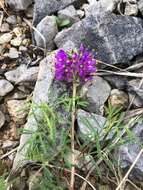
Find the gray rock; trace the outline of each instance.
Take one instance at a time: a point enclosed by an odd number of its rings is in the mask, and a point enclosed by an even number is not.
[[[128,84],[127,78],[122,76],[113,76],[115,77],[111,76],[104,76],[104,79],[114,88],[119,88],[117,89],[122,90],[126,89],[126,88]]]
[[[95,162],[93,157],[91,155],[87,154],[84,153],[84,156],[82,152],[78,151],[79,150],[74,150],[75,162],[76,167],[77,167],[83,171],[85,171],[89,170],[93,167],[94,167]],[[67,163],[71,164],[72,162],[72,154],[73,154],[72,152],[68,152],[65,156],[66,163]]]
[[[139,96],[139,97],[143,102],[143,83],[140,87],[140,84],[141,80],[139,79],[134,79],[130,81],[129,80],[128,87],[128,91],[133,93]]]
[[[5,76],[7,79],[8,80],[14,83],[19,84],[17,83],[28,82],[34,82],[36,81],[39,69],[39,67],[31,67],[27,68],[27,66],[23,64],[24,65],[21,65],[15,69],[7,72],[6,71]]]
[[[73,4],[78,6],[79,8],[80,6],[85,0],[47,0],[49,1],[45,0],[35,0],[34,11],[34,15],[33,22],[35,27],[45,16],[50,15],[58,11],[63,9],[69,5]]]
[[[13,85],[8,81],[4,79],[0,79],[0,96],[4,96],[10,92],[14,89]]]
[[[86,16],[92,15],[91,14],[92,12],[93,16],[95,14],[96,16],[96,12],[105,11],[103,12],[108,12],[112,13],[113,11],[117,11],[118,9],[118,4],[119,6],[122,2],[122,0],[98,0],[100,1],[92,0],[87,0],[89,1],[89,5],[85,7],[84,6]]]
[[[143,44],[141,43],[143,39],[143,19],[127,16],[116,15],[109,12],[105,12],[102,8],[98,7],[99,9],[90,12],[90,15],[84,19],[72,25],[72,27],[64,30],[57,34],[55,41],[56,45],[61,48],[64,46],[67,41],[72,41],[77,48],[82,43],[88,46],[92,49],[96,50],[97,54],[96,57],[100,60],[110,64],[120,63],[128,63],[133,57],[138,55],[143,52]]]
[[[78,132],[80,137],[82,137],[80,138],[84,140],[88,139],[92,139],[91,140],[95,139],[95,133],[99,134],[99,137],[102,132],[103,134],[103,130],[105,126],[106,120],[106,118],[101,116],[102,115],[99,115],[87,112],[83,110],[78,110],[77,113]]]
[[[30,4],[32,4],[33,1],[31,0],[6,0],[6,2],[10,7],[11,9],[17,11],[26,10]]]
[[[132,104],[135,108],[139,108],[143,107],[143,101],[136,93],[132,92],[128,93],[129,95],[129,100],[130,104]]]
[[[103,79],[101,77],[95,76],[92,81],[92,83],[87,86],[83,86],[82,93],[86,95],[85,96],[89,104],[86,109],[90,111],[91,112],[93,112],[99,114],[103,114],[103,110],[104,104],[107,100],[110,94],[111,90],[111,88],[107,82]]]
[[[0,128],[2,128],[5,123],[5,118],[4,114],[0,111]]]
[[[76,10],[73,5],[69,5],[71,6],[65,8],[65,9],[59,11],[58,13],[58,17],[63,20],[69,19],[67,20],[69,20],[71,24],[78,22],[80,20]]]
[[[122,145],[115,154],[115,159],[118,160],[119,158],[119,163],[120,167],[126,170],[132,165],[138,154],[141,149],[143,141],[143,135],[142,137],[143,131],[143,122],[136,124],[133,129],[132,133],[135,135],[136,139],[131,142],[130,142],[127,144]],[[135,181],[140,182],[138,181],[143,181],[143,155],[141,155],[138,161],[135,166],[131,172],[129,176],[129,178],[135,182]]]
[[[33,17],[33,6],[32,6],[28,7],[28,8],[25,14],[26,14],[26,17],[32,19]]]
[[[11,15],[6,18],[6,22],[13,25],[17,24],[17,19],[15,15]]]
[[[37,29],[44,38],[46,40],[42,40],[44,39],[39,35],[39,33],[35,31],[34,34],[35,41],[37,46],[44,48],[46,48],[48,50],[53,50],[54,46],[54,39],[57,33],[58,33],[58,29],[56,21],[56,17],[54,16],[46,16],[45,18],[41,20],[41,22],[37,25]]]
[[[28,95],[25,93],[21,91],[17,90],[16,89],[16,93],[15,91],[12,95],[8,95],[5,99],[6,101],[9,100],[17,100],[26,99]]]
[[[142,15],[143,15],[143,0],[140,0],[136,3],[138,3],[138,8]]]

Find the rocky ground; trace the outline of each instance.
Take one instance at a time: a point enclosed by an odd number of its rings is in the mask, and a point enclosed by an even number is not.
[[[23,158],[25,158],[25,151],[16,153],[16,149],[20,143],[19,150],[29,137],[25,135],[20,136],[21,128],[37,130],[36,122],[28,115],[29,111],[29,104],[33,101],[36,103],[51,101],[51,97],[47,94],[52,90],[53,95],[52,100],[60,96],[62,92],[66,91],[65,87],[54,83],[53,60],[53,51],[61,48],[68,50],[78,47],[82,43],[89,47],[96,55],[98,71],[92,82],[83,87],[82,92],[90,105],[84,110],[80,109],[77,115],[78,131],[79,135],[88,136],[90,130],[85,127],[80,120],[81,116],[89,118],[92,122],[96,122],[89,117],[92,116],[103,125],[107,119],[104,114],[106,102],[110,102],[112,106],[121,106],[123,111],[127,111],[130,118],[134,116],[143,114],[143,0],[68,0],[33,0],[22,0],[16,1],[12,0],[0,1],[0,175],[2,175],[7,171],[15,171],[19,163],[23,164]],[[140,151],[139,145],[135,143],[122,146],[118,149],[117,157],[121,158],[121,168],[129,168]],[[129,177],[139,184],[139,188],[143,189],[142,183],[143,179],[143,156],[142,154],[135,168]],[[140,142],[143,143],[143,122],[134,124],[133,132],[138,137]]]

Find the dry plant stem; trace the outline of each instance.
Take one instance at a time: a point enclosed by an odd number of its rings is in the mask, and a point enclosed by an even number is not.
[[[134,167],[135,167],[136,164],[143,152],[143,149],[141,149],[136,158],[131,166],[122,180],[116,189],[116,190],[120,190],[122,186],[126,181],[126,180]]]
[[[132,104],[136,97],[136,93],[131,100],[131,101],[127,109],[127,111],[131,108]],[[142,87],[143,83],[143,78],[142,78],[137,89],[138,90]]]
[[[75,172],[75,176],[79,177],[81,179],[87,183],[93,190],[96,190],[96,188],[87,180],[82,176]],[[56,166],[48,164],[46,165],[52,168],[55,168],[66,171],[70,173],[72,172],[68,169]]]
[[[127,182],[133,186],[136,190],[142,190],[138,187],[132,182],[128,179],[125,181]]]
[[[101,69],[97,71],[99,72],[95,74],[100,76],[105,75],[114,75],[125,76],[130,77],[143,78],[143,73],[139,73],[125,72],[118,72],[107,70],[105,70]]]
[[[13,153],[17,151],[18,147],[17,147],[13,149],[2,156],[1,155],[0,160],[1,160],[5,158]]]
[[[23,17],[24,22],[38,34],[41,38],[43,41],[45,50],[44,48],[44,54],[46,57],[46,50],[47,50],[45,37],[36,29],[37,28],[33,26],[31,22],[28,21],[30,20],[28,20],[24,18]]]
[[[115,140],[114,142],[113,140],[113,146],[115,146],[121,138],[126,132],[126,130],[125,130],[120,134],[122,135],[118,135],[120,136],[116,139]],[[87,176],[85,178],[87,181],[88,179],[93,171],[94,171],[95,167],[94,165],[92,168],[91,166],[91,168],[87,174]],[[86,188],[86,186],[87,184],[85,180],[80,189],[81,190],[85,190]],[[110,151],[110,150],[106,148],[103,150],[104,154],[104,155],[108,155]],[[103,160],[102,156],[97,162],[96,165],[98,166]],[[128,127],[129,129],[129,126]]]
[[[1,27],[3,20],[4,15],[2,11],[0,11],[0,27]]]
[[[74,190],[75,173],[75,165],[74,167],[75,162],[75,158],[74,151],[75,150],[74,143],[74,137],[75,135],[74,132],[75,134],[74,130],[75,132],[74,125],[75,121],[76,107],[75,98],[76,100],[76,90],[77,86],[76,82],[73,82],[73,87],[72,102],[72,112],[71,119],[72,117],[71,128],[71,142],[72,158],[72,162],[71,177],[70,186],[70,190]]]
[[[124,70],[128,71],[134,71],[141,68],[142,66],[143,68],[143,62],[139,62],[141,63],[138,63],[129,67]]]
[[[97,64],[99,63],[100,65],[100,63],[109,67],[112,68],[116,69],[120,71],[124,71],[124,69],[122,69],[114,65],[109,64],[105,62],[98,60],[96,60]]]

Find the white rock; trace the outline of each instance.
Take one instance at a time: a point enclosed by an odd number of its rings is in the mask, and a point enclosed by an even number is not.
[[[127,3],[125,9],[125,15],[133,16],[131,15],[136,16],[138,13],[138,8],[137,4],[133,4],[129,3],[131,4]]]
[[[80,10],[77,10],[77,16],[78,14],[79,18],[83,18],[85,14],[84,11]]]
[[[0,44],[2,44],[10,42],[12,38],[12,34],[10,33],[6,33],[0,36]]]
[[[0,29],[1,32],[9,32],[10,31],[9,26],[9,24],[7,23],[3,23]]]
[[[19,51],[27,51],[27,47],[23,46],[20,46],[19,49]]]
[[[120,2],[120,0],[100,0],[101,6],[107,11],[108,11],[112,12],[115,8],[118,2]]]
[[[20,66],[15,69],[16,70],[9,71],[5,73],[5,77],[10,81],[17,84],[21,82],[29,82],[36,81],[39,69],[39,67],[33,67],[27,68],[27,66],[25,65],[20,65]]]
[[[16,46],[20,46],[22,42],[22,38],[21,37],[17,37],[11,40],[11,45]]]
[[[8,55],[9,58],[14,59],[19,57],[19,53],[16,48],[12,48],[14,47],[10,48]]]
[[[0,111],[0,128],[2,128],[2,126],[3,126],[5,122],[5,118],[4,114]]]
[[[13,85],[8,81],[4,79],[0,79],[0,96],[4,96],[10,92],[14,89]]]

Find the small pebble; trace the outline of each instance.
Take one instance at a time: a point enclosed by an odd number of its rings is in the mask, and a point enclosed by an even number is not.
[[[18,27],[17,27],[13,29],[14,34],[18,37],[22,36],[23,35],[22,28]]]
[[[12,38],[12,34],[10,33],[6,33],[0,36],[0,44],[2,44],[10,42]]]
[[[10,48],[10,50],[8,54],[8,57],[12,59],[18,58],[19,57],[19,53],[16,48],[12,48],[14,47]]]
[[[30,6],[30,8],[29,6],[26,12],[27,19],[28,18],[33,18],[33,7]]]
[[[21,37],[17,37],[11,40],[11,45],[16,46],[16,47],[21,45],[22,41],[22,38]]]
[[[30,44],[30,39],[26,38],[28,39],[24,39],[22,42],[22,45],[27,46]]]
[[[0,29],[0,32],[9,32],[10,31],[9,24],[7,23],[3,23]]]
[[[109,101],[112,106],[117,107],[127,108],[129,102],[129,98],[127,94],[123,91],[117,89],[113,89],[111,92],[111,94],[109,98]]]
[[[13,25],[16,24],[17,24],[17,19],[15,15],[10,15],[12,16],[7,17],[6,22]]]
[[[19,51],[27,51],[27,47],[23,46],[20,46],[19,49]]]

